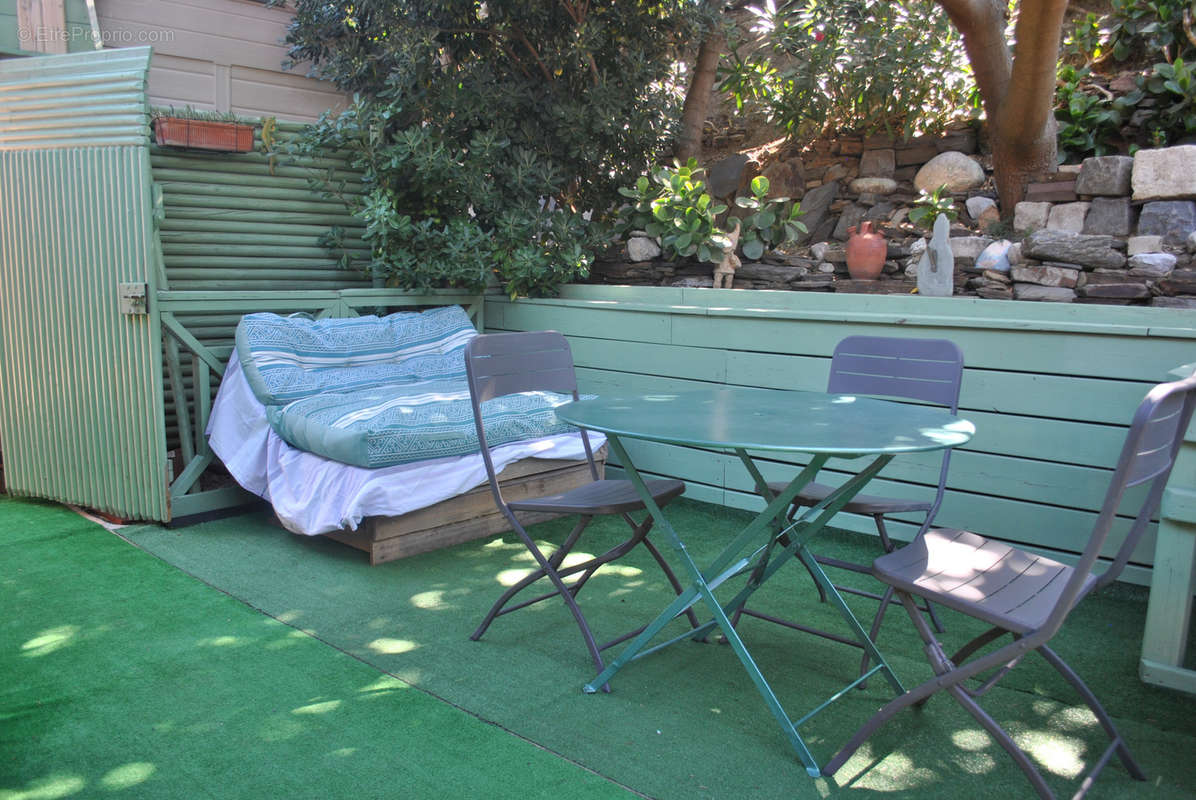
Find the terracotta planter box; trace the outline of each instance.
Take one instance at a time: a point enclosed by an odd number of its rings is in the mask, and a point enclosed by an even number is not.
[[[228,152],[248,152],[253,149],[254,139],[254,126],[231,122],[165,117],[154,119],[155,142],[160,145]]]

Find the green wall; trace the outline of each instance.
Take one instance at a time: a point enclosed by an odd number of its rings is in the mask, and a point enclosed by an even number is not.
[[[788,389],[825,389],[832,349],[843,336],[857,334],[950,338],[963,348],[966,365],[960,412],[978,426],[976,438],[953,456],[948,493],[937,522],[967,528],[1062,555],[1081,550],[1098,509],[1131,414],[1148,389],[1175,366],[1196,360],[1196,311],[900,296],[629,287],[571,286],[557,299],[515,301],[487,296],[487,330],[558,329],[570,338],[584,392],[655,390],[713,383]],[[732,455],[634,441],[630,454],[647,473],[684,478],[691,498],[738,507],[761,508],[739,461]],[[938,474],[934,455],[902,457],[891,463],[871,487],[898,496],[928,496]],[[1127,579],[1146,581],[1154,549],[1153,531],[1138,549]],[[794,462],[765,459],[768,477],[791,475]],[[874,533],[870,519],[839,517],[844,526]],[[893,526],[895,536],[908,538],[917,527],[909,522]],[[1196,486],[1196,475],[1177,475],[1172,481]],[[839,462],[837,470],[851,470],[850,462]]]

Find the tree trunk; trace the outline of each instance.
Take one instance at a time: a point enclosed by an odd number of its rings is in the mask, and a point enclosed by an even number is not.
[[[964,43],[984,104],[993,150],[994,175],[1003,216],[1008,217],[1024,195],[1025,186],[1033,175],[1054,170],[1056,166],[1057,142],[1053,110],[1059,42],[1067,0],[1021,0],[1015,34],[1018,43],[1016,57],[1012,57],[1004,35],[1004,3],[993,0],[938,0],[964,38]]]
[[[711,95],[715,84],[717,66],[725,44],[725,37],[716,29],[712,29],[701,43],[695,63],[693,76],[686,94],[681,122],[674,153],[675,157],[684,164],[689,158],[699,158],[702,150],[702,136],[704,124],[708,114]]]

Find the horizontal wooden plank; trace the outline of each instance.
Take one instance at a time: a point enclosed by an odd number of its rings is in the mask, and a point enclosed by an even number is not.
[[[491,320],[510,330],[556,327],[571,339],[583,392],[671,391],[720,384],[820,390],[825,387],[831,351],[843,336],[860,333],[950,338],[962,347],[966,363],[960,413],[977,424],[977,437],[955,454],[941,519],[1053,553],[1076,552],[1086,543],[1132,413],[1148,389],[1179,364],[1190,362],[1196,314],[1169,315],[1170,309],[1066,307],[1062,304],[997,303],[944,298],[807,296],[781,292],[746,292],[634,287],[569,286],[559,299],[488,302]],[[732,455],[638,442],[627,446],[649,471],[682,477],[702,499],[742,507],[757,507],[746,475]],[[938,475],[936,458],[910,455],[892,462],[872,486],[897,497],[930,492]],[[772,457],[759,460],[768,474],[787,475],[804,463],[804,457]],[[1172,480],[1196,488],[1196,465],[1185,472],[1182,463]],[[1138,563],[1150,563],[1153,531],[1133,556]],[[832,462],[826,480],[847,476],[856,465]],[[840,515],[842,522],[860,530],[871,531],[871,520]],[[909,521],[895,521],[895,536],[909,535],[917,528]],[[668,336],[663,339],[651,319],[668,320]],[[1144,489],[1136,488],[1127,499],[1141,500]],[[1119,518],[1118,536],[1129,522]]]
[[[1056,330],[1062,332],[1087,332],[1105,335],[1149,337],[1173,335],[1182,338],[1196,338],[1196,310],[1003,301],[997,302],[975,298],[936,298],[907,295],[886,295],[818,294],[781,291],[744,291],[662,287],[624,287],[572,284],[562,288],[559,299],[540,301],[581,305],[592,303],[616,303],[623,309],[638,307],[658,313],[769,315],[784,311],[798,318],[845,324],[866,323],[901,325],[913,323],[930,327],[993,328],[1008,330]]]

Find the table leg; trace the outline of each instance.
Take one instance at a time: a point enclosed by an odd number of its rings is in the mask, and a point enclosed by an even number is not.
[[[817,504],[807,509],[787,528],[778,532],[778,536],[789,532],[790,543],[775,558],[760,563],[747,586],[723,608],[731,615],[741,610],[752,593],[780,569],[790,555],[799,558],[848,625],[860,645],[876,664],[864,677],[880,671],[898,695],[904,692],[904,688],[861,624],[816,560],[807,544],[893,457],[886,455],[878,458]],[[755,481],[759,492],[767,499],[774,496],[746,451],[736,450]],[[804,486],[806,482],[804,472],[794,479]]]
[[[733,540],[705,571],[698,568],[681,539],[652,497],[618,437],[609,433],[607,440],[612,452],[620,461],[629,479],[638,491],[655,523],[655,528],[669,539],[690,579],[691,585],[682,592],[619,653],[594,680],[584,686],[584,692],[595,692],[625,665],[636,658],[653,652],[682,639],[700,636],[710,629],[709,624],[645,651],[645,646],[673,619],[701,600],[711,603],[710,584],[718,585],[748,567],[749,559],[735,557],[752,541],[771,534],[769,528],[773,519],[786,510],[801,486],[792,486],[775,498],[764,511]]]
[[[765,509],[719,554],[705,571],[698,568],[684,544],[652,497],[617,436],[607,435],[609,443],[659,529],[665,532],[693,583],[673,600],[602,672],[583,688],[588,693],[594,693],[629,662],[686,638],[695,638],[716,626],[721,630],[811,777],[820,775],[820,769],[796,728],[874,672],[881,669],[899,694],[904,689],[804,544],[836,514],[892,457],[883,455],[786,529],[799,532],[783,549],[783,556],[771,558],[773,548],[782,530],[778,521],[801,489],[819,472],[828,457],[818,456],[779,494],[773,496],[759,471],[745,451],[737,451],[768,501]],[[815,579],[827,587],[837,607],[878,666],[840,691],[796,723],[788,716],[728,617],[743,607],[746,600],[786,562],[795,555],[808,565],[812,561]],[[644,648],[669,622],[700,601],[709,608],[714,618],[711,622],[652,648]],[[725,606],[714,597],[713,590],[725,580],[752,567],[748,584]],[[735,558],[748,544],[765,537],[766,542],[747,558]]]

